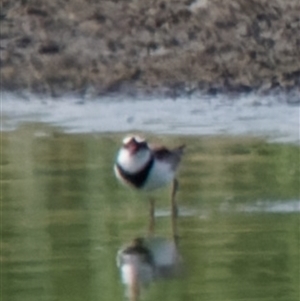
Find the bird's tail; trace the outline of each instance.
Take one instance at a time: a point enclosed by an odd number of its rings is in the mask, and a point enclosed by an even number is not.
[[[180,158],[184,153],[184,148],[185,150],[186,145],[182,144],[184,145],[181,145],[173,150],[176,155]]]

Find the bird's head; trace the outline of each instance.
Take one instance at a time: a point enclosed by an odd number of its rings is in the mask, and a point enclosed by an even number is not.
[[[139,151],[147,149],[148,147],[147,143],[145,139],[139,136],[128,136],[123,139],[123,148],[127,150],[130,154],[131,155],[133,155],[139,152]]]

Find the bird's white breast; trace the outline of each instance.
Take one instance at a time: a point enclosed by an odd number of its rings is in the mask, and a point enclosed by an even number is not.
[[[164,162],[159,160],[155,160],[144,186],[143,185],[143,189],[147,190],[151,190],[156,189],[162,187],[171,182],[174,178],[175,174],[171,167],[171,165],[167,163],[169,162]]]
[[[117,158],[117,162],[126,172],[133,173],[140,171],[149,161],[151,157],[151,152],[147,149],[139,151],[136,153],[132,155],[130,153],[127,149],[123,148],[119,151]]]

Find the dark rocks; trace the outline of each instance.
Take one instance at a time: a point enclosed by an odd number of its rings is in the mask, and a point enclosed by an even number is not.
[[[55,42],[50,41],[50,42],[43,43],[39,48],[38,51],[39,54],[46,55],[51,55],[56,54],[60,52],[60,48],[61,48],[59,44]]]
[[[28,7],[27,10],[27,14],[31,15],[35,15],[41,17],[47,17],[48,15],[47,11],[44,10],[37,7]]]

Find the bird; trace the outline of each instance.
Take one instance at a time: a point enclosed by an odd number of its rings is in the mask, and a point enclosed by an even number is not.
[[[152,191],[172,183],[171,206],[172,220],[177,214],[177,207],[175,197],[178,187],[178,182],[176,178],[176,173],[184,151],[185,145],[181,145],[171,150],[164,146],[155,146],[148,143],[144,138],[137,135],[129,135],[124,138],[122,142],[122,147],[119,149],[114,166],[114,171],[117,178],[121,183],[137,190],[146,191]],[[150,198],[150,232],[153,232],[154,222],[154,211],[155,209],[154,200]],[[173,221],[174,226],[175,228],[175,221]]]

